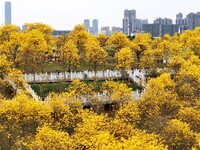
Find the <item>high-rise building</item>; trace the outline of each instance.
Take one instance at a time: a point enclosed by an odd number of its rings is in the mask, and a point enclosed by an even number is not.
[[[52,35],[56,37],[57,36],[69,34],[71,32],[68,30],[54,30],[52,34]]]
[[[94,35],[98,35],[98,20],[97,19],[93,19],[92,24],[92,26],[94,30]]]
[[[133,25],[134,21],[132,20],[136,19],[136,11],[134,9],[130,10],[127,9],[125,10],[124,11],[123,26],[123,33],[127,35],[131,35],[132,34],[134,30]]]
[[[176,15],[176,24],[181,25],[182,26],[187,24],[187,20],[183,18],[183,14],[179,12],[180,13]]]
[[[102,27],[101,28],[101,33],[108,35],[110,35],[110,30],[108,26],[104,26]]]
[[[124,10],[124,19],[128,19],[131,20],[136,18],[136,10],[132,9],[132,10],[125,9],[127,10]]]
[[[187,29],[187,19],[185,18],[183,18],[183,14],[179,12],[176,16],[176,25],[179,25],[179,33],[183,33],[183,31]]]
[[[142,27],[143,32],[145,32],[150,33],[152,37],[159,37],[164,35],[165,34],[169,34],[171,36],[175,35],[174,34],[174,33],[178,33],[179,31],[179,25],[173,24],[168,25],[164,24],[160,24],[157,23],[153,24],[143,24]]]
[[[187,15],[187,25],[189,30],[193,30],[195,27],[195,13],[191,13]]]
[[[132,33],[137,33],[141,31],[142,29],[142,20],[140,19],[133,19],[132,22]]]
[[[147,19],[145,20],[137,19],[136,16],[136,10],[132,9],[132,10],[125,9],[127,10],[124,10],[123,26],[123,33],[129,36],[131,36],[141,32],[142,30],[142,24],[148,24],[148,20]]]
[[[183,14],[179,12],[180,13],[176,14],[176,20],[179,19],[183,19]]]
[[[148,24],[148,19],[144,19],[140,21],[143,23],[141,24]]]
[[[169,25],[161,25],[161,36],[166,35],[164,34],[169,34],[171,36],[175,35],[174,34],[174,33],[178,33],[179,31],[179,25],[173,24]]]
[[[200,12],[197,12],[195,16],[195,28],[198,27],[200,27]]]
[[[158,18],[154,20],[154,24],[168,25],[174,24],[173,23],[172,19],[167,18],[161,19],[163,18]]]
[[[94,27],[89,27],[88,33],[95,35],[96,35],[95,32],[95,31]]]
[[[122,32],[122,28],[118,27],[112,27],[112,34],[113,34],[117,32]]]
[[[90,20],[88,19],[84,19],[84,24],[87,30],[88,31],[89,31],[90,25]]]
[[[157,37],[161,36],[161,27],[160,26],[162,25],[158,24],[142,24],[142,31],[148,33],[150,33],[152,37]]]
[[[5,2],[5,24],[11,24],[11,2]]]
[[[123,33],[127,35],[131,35],[132,31],[131,26],[132,26],[132,22],[128,19],[123,19]]]
[[[188,14],[186,18],[187,18],[187,26],[189,30],[191,30],[195,29],[195,28],[200,26],[200,12],[196,12],[198,13],[192,13]]]

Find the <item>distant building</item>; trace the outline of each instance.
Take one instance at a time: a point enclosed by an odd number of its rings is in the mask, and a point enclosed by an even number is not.
[[[148,24],[148,19],[145,19],[141,20],[141,23],[144,24]]]
[[[171,36],[175,35],[174,34],[179,32],[179,25],[173,24],[169,25],[161,25],[161,36],[166,35],[164,34],[169,34]]]
[[[22,25],[21,31],[25,31],[26,27],[25,25]]]
[[[187,24],[187,19],[185,18],[183,18],[183,14],[179,12],[180,13],[176,15],[176,24],[182,26],[188,25]]]
[[[5,2],[5,24],[11,24],[11,2]]]
[[[52,34],[54,36],[58,36],[66,34],[69,34],[71,32],[68,30],[54,30]]]
[[[142,27],[143,32],[150,33],[152,37],[159,37],[164,35],[165,34],[169,34],[171,36],[175,35],[174,34],[174,33],[178,33],[179,31],[179,25],[172,24],[168,25],[162,24],[143,24]]]
[[[140,19],[133,19],[132,22],[132,33],[134,33],[141,32],[142,28],[142,20]]]
[[[125,9],[127,10],[124,10],[123,26],[123,33],[129,36],[135,35],[136,34],[142,32],[142,24],[148,24],[148,20],[146,18],[145,20],[139,19],[136,18],[136,10],[132,9],[132,10]]]
[[[127,10],[124,10],[124,19],[128,19],[131,20],[136,18],[136,10],[132,9],[132,10],[125,9]]]
[[[156,37],[163,36],[165,34],[174,35],[174,33],[179,32],[179,25],[174,25],[172,19],[166,18],[162,19],[164,18],[158,18],[156,19],[155,19],[153,24],[143,24],[142,27],[142,31],[149,33],[153,36],[151,37]]]
[[[127,35],[131,35],[133,32],[133,20],[136,19],[136,10],[132,9],[132,10],[125,9],[127,10],[124,10],[123,26],[123,33]]]
[[[94,27],[90,27],[89,29],[89,33],[95,35],[96,35]]]
[[[195,28],[198,27],[200,27],[200,12],[197,12],[195,16]]]
[[[176,14],[176,20],[182,20],[183,18],[183,14],[179,12],[180,13]]]
[[[183,31],[187,29],[187,19],[185,18],[183,18],[183,14],[179,12],[176,16],[176,25],[179,25],[179,33],[183,33]]]
[[[129,26],[132,26],[132,22],[128,19],[123,19],[123,33],[127,35],[131,35],[132,31],[131,27]]]
[[[90,25],[90,20],[88,19],[84,19],[84,24],[87,30],[88,31],[89,31]]]
[[[191,30],[195,29],[195,28],[200,26],[200,12],[196,13],[192,13],[188,14],[186,18],[187,18],[187,25],[189,30]]]
[[[112,34],[113,34],[117,32],[122,32],[122,28],[118,27],[112,27],[112,32],[111,30]]]
[[[174,24],[173,23],[172,19],[167,18],[161,19],[163,18],[158,18],[154,20],[154,24],[168,25]]]
[[[98,28],[99,30],[98,24],[98,20],[97,19],[93,19],[92,24],[93,29],[94,31],[94,35],[98,35]]]
[[[99,30],[98,23],[98,19],[93,19],[92,22],[92,26],[90,26],[90,20],[88,19],[84,19],[84,24],[88,33],[95,35],[98,35],[98,28]]]
[[[160,26],[162,25],[158,24],[143,24],[142,27],[142,31],[148,33],[150,33],[152,37],[159,37],[161,34],[161,27]]]
[[[110,28],[108,26],[104,26],[102,27],[101,28],[101,33],[108,35],[110,35]]]

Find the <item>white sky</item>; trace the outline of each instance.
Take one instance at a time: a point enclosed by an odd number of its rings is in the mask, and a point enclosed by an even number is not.
[[[200,0],[6,0],[11,1],[12,7],[12,23],[21,26],[25,23],[36,22],[42,22],[51,25],[55,29],[70,30],[77,24],[82,24],[84,19],[99,19],[99,28],[102,26],[117,26],[122,27],[122,21],[124,9],[136,9],[136,17],[140,19],[148,19],[150,23],[155,19],[159,17],[165,17],[170,18],[174,20],[177,13],[182,12],[185,17],[188,13],[193,12],[195,13],[199,11],[200,13]],[[4,24],[4,0],[0,0],[0,24]]]

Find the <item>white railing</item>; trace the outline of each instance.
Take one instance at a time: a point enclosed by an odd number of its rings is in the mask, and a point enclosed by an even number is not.
[[[40,98],[30,86],[28,83],[25,82],[27,81],[21,80],[22,82],[23,88],[33,97],[35,101],[38,101]],[[5,76],[4,81],[7,81],[9,84],[10,82],[10,84],[13,88],[15,90],[16,94],[22,93],[23,90],[22,87],[18,87],[17,84],[12,81],[12,79],[10,79],[6,77]]]
[[[97,71],[95,76],[95,72],[93,71],[73,72],[57,73],[31,74],[25,74],[24,76],[26,81],[30,83],[38,83],[51,82],[66,81],[70,81],[74,79],[78,79],[83,80],[89,79],[92,80],[96,78],[104,80],[108,78],[119,78],[121,77],[121,73],[119,71],[115,70],[116,71],[111,70],[107,70],[105,71]],[[128,70],[127,72],[129,76],[134,82],[142,84],[144,87],[145,83],[145,70],[143,69],[137,69],[133,70]],[[30,85],[25,82],[23,82],[23,87],[30,93],[33,98],[37,101],[41,99],[30,86]],[[20,89],[17,86],[12,80],[5,78],[4,80],[9,82],[17,93],[19,93]],[[137,89],[136,91],[132,93],[132,94],[135,99],[139,99],[139,98],[141,95],[139,91]],[[97,97],[101,99],[102,99],[103,96],[105,99],[104,95],[98,94]]]
[[[29,92],[31,96],[36,100],[34,101],[37,101],[41,99],[35,92],[31,87],[30,85],[24,82],[23,85],[23,86],[25,89],[25,90]]]
[[[119,71],[115,70],[107,70],[103,71],[97,71],[95,76],[95,72],[93,71],[74,72],[65,72],[49,73],[29,74],[25,74],[25,80],[30,83],[38,83],[49,82],[68,81],[72,81],[73,79],[88,80],[92,80],[96,78],[102,80],[104,80],[108,78],[119,78],[121,77],[121,73]],[[145,82],[145,70],[143,69],[136,69],[134,70],[127,70],[127,72],[129,76],[133,81],[137,83],[141,83],[143,86]]]

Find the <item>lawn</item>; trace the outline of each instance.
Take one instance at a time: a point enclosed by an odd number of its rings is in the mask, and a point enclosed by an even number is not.
[[[31,88],[36,92],[38,96],[43,97],[41,96],[46,96],[50,93],[53,92],[58,93],[67,91],[71,84],[71,82],[59,82],[55,83],[47,83],[35,84],[31,84]],[[94,84],[95,86],[96,92],[101,92],[101,88],[104,81],[96,81],[89,80],[85,81],[82,81],[88,84]],[[133,89],[131,90],[142,89],[139,86],[134,83],[127,81],[118,81],[121,82],[125,82],[128,86],[129,87]]]

